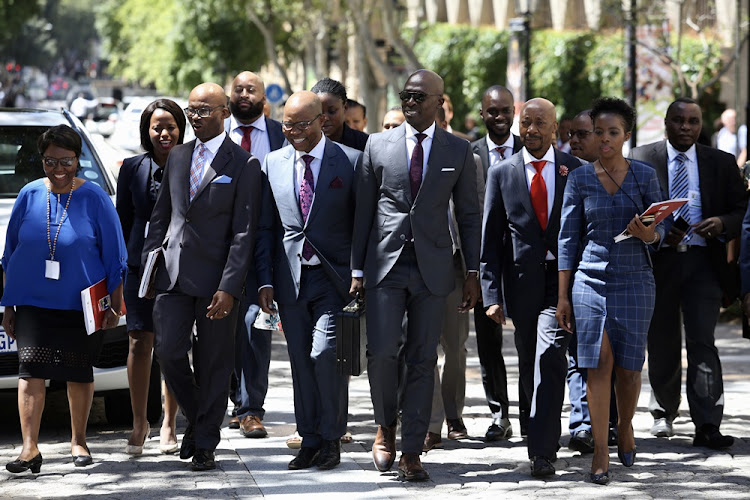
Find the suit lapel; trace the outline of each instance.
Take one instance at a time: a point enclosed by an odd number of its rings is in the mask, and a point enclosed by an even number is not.
[[[404,193],[407,204],[411,205],[413,201],[411,194],[409,176],[409,160],[405,158],[407,154],[405,132],[405,124],[397,128],[397,133],[392,135],[388,150],[389,165],[393,171],[391,173],[398,182],[399,188],[399,192]]]
[[[514,187],[520,199],[522,205],[532,218],[538,225],[539,223],[531,201],[529,189],[527,182],[525,167],[522,154],[517,154],[514,159],[513,172]]]
[[[326,141],[323,158],[321,160],[321,164],[317,182],[315,186],[314,193],[313,203],[305,225],[307,227],[315,215],[319,211],[318,207],[325,202],[326,194],[331,183],[335,177],[336,171],[334,158],[337,153],[333,145],[330,141]]]
[[[659,142],[654,149],[654,162],[653,166],[657,172],[657,176],[665,194],[669,199],[669,191],[668,160],[666,141]]]
[[[190,171],[192,164],[192,157],[197,140],[193,140],[185,145],[185,147],[170,153],[170,157],[179,153],[181,157],[175,160],[173,165],[185,166],[184,171],[180,171],[177,175],[171,175],[170,181],[175,180],[177,181],[176,186],[178,193],[182,193],[184,206],[187,207],[190,203],[189,193],[190,175]]]
[[[710,214],[714,212],[710,204],[713,198],[710,194],[716,192],[713,183],[713,174],[714,170],[709,167],[712,163],[710,157],[710,150],[702,145],[696,144],[696,154],[698,165],[699,189],[701,197],[702,214]]]
[[[284,159],[279,166],[282,171],[272,177],[278,180],[274,183],[278,188],[280,193],[273,193],[280,200],[285,200],[289,205],[289,209],[293,212],[299,226],[303,228],[304,224],[298,197],[295,188],[295,150],[289,145],[284,153]],[[268,168],[274,168],[272,165]]]
[[[419,201],[421,191],[424,191],[428,193],[432,191],[430,185],[435,182],[440,176],[441,169],[445,159],[444,148],[448,145],[445,136],[446,132],[436,126],[427,163],[427,171],[423,175],[423,180],[420,188],[417,194],[417,198],[414,203]]]
[[[224,169],[233,156],[227,141],[231,142],[227,134],[225,138],[213,159],[210,165],[206,165],[204,175],[201,183],[198,188],[194,197],[193,202],[198,198],[205,189]]]
[[[552,209],[550,213],[549,221],[555,220],[556,216],[559,220],[560,215],[565,184],[565,179],[560,174],[560,168],[564,163],[559,153],[556,149],[554,153],[555,155],[555,195]],[[547,227],[550,226],[549,222]]]

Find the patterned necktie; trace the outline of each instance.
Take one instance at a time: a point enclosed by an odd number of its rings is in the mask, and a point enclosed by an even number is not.
[[[672,185],[670,191],[670,198],[688,198],[689,181],[686,163],[688,159],[684,153],[680,153],[674,158],[675,166]],[[676,211],[675,218],[681,217],[691,224],[688,202]],[[689,227],[685,235],[684,240],[688,240],[692,232]]]
[[[504,146],[499,146],[493,149],[499,153],[499,161],[502,161],[505,157],[505,152],[508,148]]]
[[[192,201],[195,196],[203,178],[203,172],[205,161],[205,153],[206,149],[204,144],[202,143],[198,147],[198,152],[191,166],[190,173],[189,189],[190,201]]]
[[[539,222],[543,230],[546,229],[548,220],[547,209],[547,192],[546,185],[541,172],[548,161],[543,160],[538,161],[532,161],[531,163],[536,170],[536,172],[533,177],[530,188],[530,194],[533,207]]]
[[[314,157],[310,155],[304,155],[301,157],[305,164],[305,169],[299,192],[299,199],[303,220],[306,222],[312,205],[314,193],[314,179],[311,166]],[[309,261],[315,253],[312,246],[305,238],[303,246],[302,255],[304,259]]]
[[[251,126],[241,126],[242,130],[242,134],[243,134],[240,146],[249,153],[251,152],[251,134],[255,127]]]
[[[423,166],[424,150],[423,152],[422,141],[428,136],[423,133],[419,133],[414,136],[417,138],[417,143],[413,149],[410,162],[409,173],[412,202],[415,200],[422,182]]]

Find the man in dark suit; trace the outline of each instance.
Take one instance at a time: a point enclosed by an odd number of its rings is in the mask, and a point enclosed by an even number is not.
[[[239,428],[242,435],[249,438],[262,438],[268,435],[262,422],[265,411],[263,407],[268,388],[268,373],[271,356],[271,331],[257,329],[252,326],[259,309],[254,267],[251,262],[247,277],[246,295],[240,300],[236,335],[235,362],[233,390],[230,396],[235,406],[229,427]],[[280,123],[264,116],[263,111],[266,101],[264,81],[257,75],[247,70],[236,76],[232,83],[229,106],[232,115],[225,121],[225,129],[230,138],[262,163],[268,153],[281,148],[285,140]]]
[[[494,441],[508,438],[513,434],[509,417],[509,405],[506,369],[502,352],[502,326],[487,317],[480,298],[480,305],[474,308],[474,317],[478,352],[483,385],[488,405],[492,414],[492,422],[485,434],[485,441]],[[489,134],[472,143],[473,152],[480,156],[486,181],[489,167],[499,163],[521,150],[522,144],[519,137],[511,134],[515,111],[513,95],[506,87],[499,85],[493,85],[484,92],[481,103],[480,113]],[[528,415],[528,407],[524,404],[529,398],[521,396],[522,387],[519,383],[519,412],[521,416],[521,436],[527,435]]]
[[[552,476],[561,432],[560,417],[564,394],[567,366],[566,352],[570,337],[558,326],[555,316],[558,292],[557,243],[563,194],[568,172],[581,164],[577,159],[552,147],[557,125],[554,105],[545,99],[535,98],[525,103],[521,111],[519,129],[524,148],[510,158],[490,168],[486,189],[481,261],[482,291],[487,317],[501,324],[505,323],[504,302],[515,327],[514,337],[519,359],[519,392],[528,399],[523,405],[530,409],[527,440],[532,476]]]
[[[398,415],[398,355],[404,312],[408,315],[405,349],[407,371],[402,410],[402,454],[399,464],[399,476],[410,481],[426,480],[429,476],[421,464],[420,455],[429,423],[438,340],[440,336],[445,298],[455,287],[452,245],[448,216],[449,204],[452,196],[468,274],[464,287],[461,311],[468,311],[475,303],[479,292],[477,279],[480,233],[480,217],[476,187],[476,168],[469,143],[435,126],[436,109],[442,104],[443,81],[436,73],[419,69],[409,77],[400,95],[406,120],[401,126],[370,136],[357,170],[357,201],[352,249],[352,277],[351,293],[364,292],[363,275],[367,286],[368,369],[377,430],[372,456],[379,471],[388,471],[395,461],[396,426]]]
[[[191,91],[186,112],[195,132],[196,140],[174,148],[169,156],[144,247],[143,262],[150,250],[164,246],[164,263],[158,268],[155,284],[157,294],[154,309],[156,348],[167,384],[187,417],[188,423],[180,453],[182,459],[193,457],[193,470],[215,469],[214,450],[220,439],[220,428],[227,402],[232,363],[237,312],[236,303],[241,296],[252,252],[260,205],[261,177],[259,162],[230,140],[224,132],[223,121],[229,115],[226,96],[221,86],[205,82]],[[189,365],[188,352],[191,348],[192,330],[194,322],[197,328],[198,343],[194,350],[195,376]]]
[[[321,128],[322,107],[317,95],[306,90],[292,95],[285,105],[283,126],[290,145],[268,155],[262,170],[267,179],[256,254],[260,307],[270,314],[275,297],[283,324],[291,363],[296,423],[302,440],[300,452],[288,465],[289,469],[304,469],[316,465],[322,469],[333,469],[340,461],[340,439],[346,429],[346,411],[339,410],[347,405],[348,378],[337,373],[335,317],[347,303],[350,280],[351,241],[354,212],[354,168],[340,147],[324,137]]]
[[[678,214],[690,225],[686,234],[681,230],[678,218],[653,260],[656,289],[656,302],[648,336],[649,372],[652,394],[649,408],[654,418],[651,434],[661,437],[673,435],[672,421],[677,417],[681,398],[681,332],[684,323],[688,364],[686,385],[691,417],[696,427],[694,445],[720,449],[730,447],[734,439],[719,432],[724,406],[721,364],[714,340],[714,331],[723,296],[736,297],[736,274],[731,271],[727,262],[726,243],[739,235],[747,201],[743,184],[732,155],[696,143],[702,127],[702,114],[699,105],[691,99],[680,97],[669,106],[665,120],[667,140],[636,148],[630,153],[632,158],[648,162],[656,169],[662,188],[669,198],[686,197],[690,200]]]

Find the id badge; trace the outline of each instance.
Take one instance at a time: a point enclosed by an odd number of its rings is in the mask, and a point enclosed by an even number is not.
[[[58,261],[50,260],[46,260],[45,271],[45,278],[56,280],[59,280],[60,274],[60,264]]]

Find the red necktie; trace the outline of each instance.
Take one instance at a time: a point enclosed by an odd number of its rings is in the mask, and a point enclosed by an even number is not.
[[[424,152],[421,143],[428,136],[425,134],[419,133],[414,136],[417,138],[417,143],[413,149],[410,162],[409,173],[412,201],[415,200],[422,182]]]
[[[250,153],[251,151],[251,133],[254,128],[253,126],[241,126],[243,135],[241,143],[241,147]]]
[[[499,146],[494,149],[498,152],[500,156],[500,160],[501,162],[504,158],[504,154],[507,148],[508,147],[503,146]]]
[[[537,171],[533,176],[530,188],[530,194],[533,207],[543,231],[546,229],[548,220],[547,211],[547,192],[546,185],[541,172],[547,162],[544,159],[539,161],[532,161],[531,163]]]

